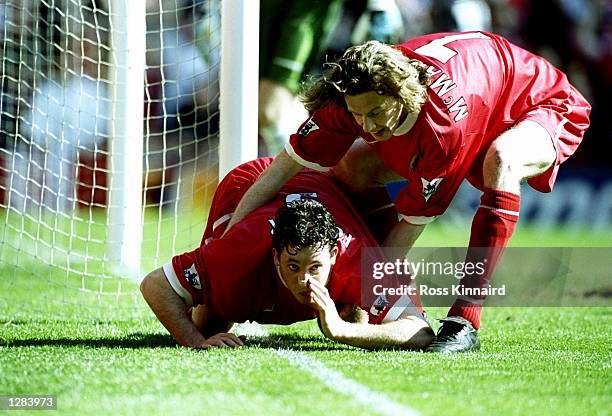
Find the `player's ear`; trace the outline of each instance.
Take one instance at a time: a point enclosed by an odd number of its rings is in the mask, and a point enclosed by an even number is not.
[[[338,252],[338,247],[336,246],[330,251],[330,256],[332,266],[334,264],[335,264]]]
[[[279,266],[280,260],[279,254],[276,248],[272,248],[272,253],[274,262],[277,267]]]

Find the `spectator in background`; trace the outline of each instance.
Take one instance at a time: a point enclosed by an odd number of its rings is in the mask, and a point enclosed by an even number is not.
[[[267,0],[260,3],[260,58],[259,69],[260,73],[259,94],[259,133],[265,144],[267,154],[276,155],[283,147],[296,124],[308,114],[296,97],[303,75],[308,72],[315,66],[326,47],[333,29],[339,18],[342,6],[342,0]]]
[[[592,63],[588,68],[588,73],[593,93],[594,107],[592,136],[599,139],[593,140],[593,150],[588,155],[588,161],[611,167],[610,156],[612,152],[612,130],[610,126],[609,116],[612,112],[612,106],[609,99],[612,94],[612,3],[608,1],[600,1],[599,18],[595,28],[597,53],[592,59]]]
[[[435,31],[443,32],[480,30],[491,31],[492,24],[491,19],[491,10],[486,0],[432,0],[431,5],[431,14]]]
[[[351,34],[351,44],[360,44],[368,40],[376,40],[386,43],[399,43],[403,37],[404,28],[403,24],[402,15],[395,0],[368,0],[364,10],[363,5],[359,5],[364,1],[352,1],[351,4],[356,4],[360,15],[356,22]]]
[[[527,2],[520,27],[525,41],[526,47],[546,57],[556,66],[568,74],[570,80],[593,103],[592,126],[585,142],[585,147],[578,155],[577,161],[583,164],[596,162],[610,167],[608,156],[612,150],[612,135],[607,118],[611,111],[609,103],[611,72],[605,69],[606,55],[610,60],[610,45],[609,38],[612,7],[609,1],[565,0],[540,0]],[[606,25],[608,36],[606,40]]]
[[[402,39],[410,38],[434,31],[429,7],[431,0],[396,0],[396,3],[401,14],[404,30]]]
[[[104,60],[107,47],[108,24],[102,12],[95,16],[93,8],[83,7],[81,11],[83,19],[70,20],[69,27],[65,28],[69,51],[59,57],[55,72],[41,80],[34,80],[34,88],[26,105],[27,111],[20,118],[19,134],[21,139],[16,145],[10,197],[10,205],[22,211],[39,208],[42,204],[45,209],[60,212],[67,212],[76,206],[75,179],[78,151],[93,152],[105,142],[108,130],[109,106]]]
[[[218,89],[218,57],[204,56],[197,44],[198,28],[206,14],[202,0],[162,0],[152,3],[160,8],[151,6],[147,14],[147,67],[150,72],[157,72],[149,78],[154,81],[147,87],[158,90],[151,94],[150,100],[157,100],[159,114],[155,115],[155,129],[159,131],[178,128],[180,116],[216,104],[212,101],[216,97]],[[214,89],[215,93],[209,96],[210,88]]]
[[[185,169],[198,158],[218,131],[217,117],[218,97],[219,39],[212,36],[220,27],[218,20],[219,3],[215,1],[191,0],[150,0],[147,5],[147,50],[146,61],[147,65],[145,95],[145,148],[147,172],[147,199],[152,203],[176,201],[176,176],[180,174],[179,167]],[[198,144],[206,141],[204,146]]]

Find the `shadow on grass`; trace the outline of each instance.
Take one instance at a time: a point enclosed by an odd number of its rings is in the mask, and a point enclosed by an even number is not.
[[[60,338],[33,338],[6,340],[0,338],[0,346],[7,347],[40,347],[44,346],[59,347],[115,348],[120,349],[176,348],[177,344],[170,335],[158,334],[132,333],[126,336],[118,337],[88,338],[82,339]],[[353,347],[338,344],[320,337],[307,337],[294,334],[273,334],[266,337],[248,337],[245,343],[246,348],[273,349],[281,349],[307,351],[322,351],[345,350],[353,349]]]
[[[38,347],[42,346],[63,347],[79,347],[102,348],[123,348],[128,349],[151,348],[174,348],[177,344],[169,335],[155,334],[132,333],[121,337],[85,338],[86,339],[57,338],[37,338],[6,340],[0,339],[0,346],[9,347]]]
[[[244,346],[265,349],[281,349],[307,351],[333,351],[350,350],[356,348],[337,343],[321,337],[305,336],[297,334],[270,334],[269,336],[261,337],[248,337]]]
[[[0,319],[0,347],[77,347],[100,348],[135,349],[164,348],[176,348],[179,344],[167,333],[146,333],[138,331],[134,332],[108,321],[87,321],[82,323],[87,326],[102,325],[96,336],[88,336],[75,331],[74,337],[67,336],[62,330],[61,337],[53,336],[55,328],[61,328],[66,324],[61,321],[45,320],[22,320],[18,319],[4,320]],[[311,334],[285,333],[281,331],[277,333],[273,332],[263,336],[247,335],[245,347],[256,349],[281,349],[307,351],[343,351],[355,349],[354,347],[334,342],[326,338],[321,334]],[[38,333],[34,334],[22,333],[23,335],[14,337],[6,336],[7,330],[10,335],[11,328],[16,329],[21,326],[46,327],[47,331],[44,335]],[[119,330],[122,332],[112,334],[115,330]],[[105,332],[105,328],[108,324],[108,332]],[[129,322],[124,325],[130,325],[133,323]]]

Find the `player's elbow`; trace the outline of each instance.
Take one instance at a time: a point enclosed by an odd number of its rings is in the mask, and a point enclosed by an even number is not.
[[[152,274],[154,272],[151,272],[142,280],[139,286],[140,291],[143,296],[146,300],[147,295],[151,292],[152,288],[152,279],[153,281]]]
[[[150,289],[150,274],[148,274],[140,283],[139,288],[142,295],[146,298],[147,294]]]
[[[161,289],[161,279],[165,280],[165,276],[161,268],[153,271],[148,274],[141,282],[139,287],[141,293],[146,301],[150,304],[155,298]]]

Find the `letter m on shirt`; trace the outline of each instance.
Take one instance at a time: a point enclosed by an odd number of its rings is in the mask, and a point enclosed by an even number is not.
[[[462,96],[450,107],[449,108],[449,112],[452,113],[457,112],[457,113],[454,117],[454,121],[457,122],[461,120],[466,117],[467,117],[468,113],[468,110],[467,105],[463,96]]]

